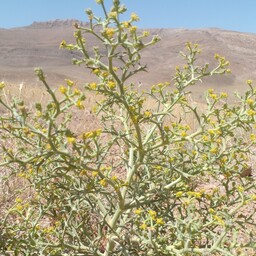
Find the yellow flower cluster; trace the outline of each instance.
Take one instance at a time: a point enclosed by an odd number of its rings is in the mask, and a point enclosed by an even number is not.
[[[148,32],[150,31],[143,31],[142,37],[143,36],[144,37],[148,37],[150,33]]]
[[[104,0],[96,0],[96,3],[99,4],[103,4]]]
[[[129,22],[125,21],[126,22],[122,22],[123,27],[125,28],[129,28],[131,25]]]
[[[0,89],[3,89],[5,87],[5,83],[3,82],[4,81],[0,82]]]
[[[77,143],[76,142],[76,138],[74,137],[67,137],[67,139],[68,143],[73,144]]]
[[[104,177],[104,179],[101,179],[99,182],[101,186],[106,187],[107,185],[107,181]]]
[[[131,33],[135,33],[137,29],[137,26],[132,26],[131,28],[130,26],[130,31]]]
[[[69,79],[65,79],[66,84],[71,87],[74,85],[74,81],[73,81]]]
[[[67,45],[66,41],[64,39],[60,44],[59,48],[65,48]]]
[[[55,228],[56,227],[50,226],[45,228],[41,231],[46,234],[50,234],[54,232]]]
[[[131,16],[131,20],[134,21],[139,21],[140,19],[136,13],[132,13]]]
[[[93,82],[94,83],[90,83],[89,82],[88,87],[93,90],[97,89],[97,83]]]
[[[202,197],[202,193],[201,192],[189,191],[187,193],[188,196],[197,198],[201,198]]]
[[[68,89],[64,86],[60,86],[59,89],[59,90],[62,94],[66,94]]]
[[[102,132],[102,130],[100,129],[98,129],[96,130],[84,133],[82,136],[84,140],[85,139],[94,138],[100,136]]]
[[[104,33],[109,39],[113,38],[113,37],[115,33],[115,29],[113,28],[106,28],[104,32]]]
[[[252,84],[252,80],[247,80],[246,82],[250,87]]]
[[[113,19],[117,18],[117,12],[113,11],[114,12],[110,12],[108,15],[108,17]]]
[[[81,91],[76,88],[74,90],[74,94],[76,95],[80,95],[81,93]]]
[[[246,100],[246,103],[251,106],[252,104],[253,106],[254,100],[250,98]]]
[[[182,197],[183,193],[182,191],[177,191],[179,192],[175,192],[177,193],[175,194],[177,198]]]
[[[152,116],[152,112],[148,110],[147,109],[144,113],[144,117],[148,118]]]
[[[95,75],[99,75],[101,73],[100,69],[95,69],[92,71]]]
[[[144,230],[149,229],[147,228],[153,229],[157,226],[161,226],[165,224],[163,218],[158,218],[157,216],[157,212],[153,210],[152,209],[148,210],[146,215],[142,215],[143,211],[141,208],[137,208],[139,209],[135,209],[134,212],[138,217],[139,215],[141,219],[143,216],[147,218],[145,219],[144,219],[142,223],[139,227],[140,229]]]
[[[137,208],[134,212],[136,215],[140,215],[142,213],[142,209],[140,207],[138,210]]]
[[[217,223],[218,224],[222,226],[226,225],[225,224],[224,220],[220,217],[216,215],[213,216],[214,219]]]
[[[116,88],[116,83],[115,82],[110,80],[110,81],[107,82],[107,86],[110,87],[108,88],[112,90]]]
[[[246,113],[247,113],[248,116],[253,117],[255,114],[256,116],[256,111],[252,109],[248,109]]]
[[[84,109],[85,108],[84,105],[83,105],[81,100],[77,100],[76,105],[79,109]]]

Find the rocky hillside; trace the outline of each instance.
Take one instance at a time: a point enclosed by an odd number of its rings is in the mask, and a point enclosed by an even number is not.
[[[204,83],[194,87],[195,98],[200,98],[202,93],[202,87],[208,88],[212,87],[230,92],[237,91],[244,91],[246,79],[251,79],[256,81],[256,34],[242,33],[211,28],[209,29],[192,30],[182,29],[148,29],[153,34],[158,34],[162,40],[152,48],[145,50],[143,54],[144,63],[147,63],[149,72],[141,74],[136,79],[143,82],[144,87],[162,81],[170,80],[176,66],[183,63],[181,58],[179,52],[184,49],[184,45],[188,41],[199,44],[202,51],[202,53],[199,59],[199,63],[207,62],[211,64],[214,63],[214,54],[217,53],[226,57],[231,62],[232,75],[209,79]],[[81,82],[90,81],[92,78],[87,70],[83,67],[76,67],[71,64],[71,59],[79,54],[75,52],[69,52],[59,48],[60,42],[64,39],[68,42],[74,42],[73,35],[74,29],[72,25],[75,21],[73,20],[57,20],[46,22],[35,22],[29,26],[10,29],[0,29],[0,80],[16,83],[22,82],[36,85],[37,81],[33,72],[34,67],[42,67],[48,75],[48,79],[52,84],[60,83],[66,76]],[[88,38],[89,47],[97,44],[94,38]]]

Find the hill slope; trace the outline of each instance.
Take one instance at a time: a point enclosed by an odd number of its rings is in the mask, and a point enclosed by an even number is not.
[[[150,29],[151,34],[157,34],[163,39],[159,43],[152,48],[146,49],[143,53],[143,62],[147,63],[149,72],[141,74],[136,78],[143,82],[143,86],[148,86],[158,82],[169,80],[174,72],[175,66],[183,63],[181,58],[179,52],[184,49],[184,45],[188,41],[199,44],[202,51],[199,62],[202,63],[206,62],[213,63],[215,53],[225,56],[231,63],[232,74],[228,76],[208,79],[203,85],[198,85],[193,88],[196,98],[201,98],[202,86],[207,88],[212,87],[230,92],[237,91],[243,92],[245,85],[245,80],[248,79],[256,80],[256,34],[241,33],[227,30],[213,29],[188,30],[186,29]],[[83,67],[78,67],[71,64],[72,58],[77,56],[77,53],[59,49],[60,42],[64,39],[68,42],[74,42],[73,35],[74,29],[72,26],[73,20],[57,20],[41,23],[35,22],[31,26],[11,29],[0,29],[0,80],[16,83],[24,82],[30,84],[37,83],[33,71],[34,67],[40,66],[44,69],[48,76],[48,80],[52,83],[61,83],[66,76],[81,82],[90,81],[92,78],[88,70]],[[88,39],[90,47],[97,44],[92,37]]]

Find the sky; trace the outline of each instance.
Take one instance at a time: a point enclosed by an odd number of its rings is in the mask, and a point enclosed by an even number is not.
[[[185,28],[189,29],[208,28],[218,28],[243,32],[256,33],[256,17],[255,19],[256,4],[256,0],[120,0],[128,9],[127,15],[133,12],[139,15],[140,21],[137,25],[141,28]],[[0,28],[10,28],[30,25],[35,21],[46,21],[58,19],[77,19],[83,21],[87,21],[87,17],[84,10],[90,8],[98,15],[102,15],[100,6],[95,3],[95,0],[0,0]],[[110,8],[113,0],[105,0],[107,7]]]

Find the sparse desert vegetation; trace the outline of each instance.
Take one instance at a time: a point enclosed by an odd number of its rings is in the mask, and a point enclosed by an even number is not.
[[[86,12],[90,22],[84,26],[75,23],[75,42],[62,41],[60,47],[79,53],[73,63],[86,67],[91,73],[90,80],[83,87],[70,79],[65,79],[61,85],[54,87],[48,84],[44,71],[40,67],[34,70],[43,87],[23,87],[0,82],[0,135],[1,139],[0,160],[1,179],[0,188],[0,250],[3,255],[97,255],[101,256],[116,255],[255,255],[255,201],[255,176],[249,171],[254,161],[256,138],[255,126],[256,110],[256,91],[251,80],[246,81],[247,90],[245,94],[236,96],[236,103],[228,104],[228,94],[210,89],[206,91],[204,103],[194,102],[189,89],[208,77],[230,74],[229,62],[221,55],[215,54],[215,64],[198,64],[197,59],[201,50],[197,44],[187,43],[182,55],[184,63],[176,67],[175,75],[171,81],[163,81],[146,90],[130,79],[146,69],[140,52],[157,44],[160,39],[156,36],[151,37],[149,31],[139,31],[136,26],[139,17],[133,12],[128,20],[122,20],[122,15],[127,9],[117,0],[113,0],[113,8],[107,12],[103,0],[96,0],[105,13],[105,18],[97,18],[89,8]],[[90,48],[87,43],[88,35],[96,40],[101,47]]]

